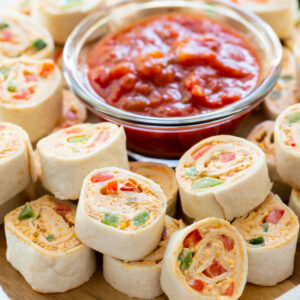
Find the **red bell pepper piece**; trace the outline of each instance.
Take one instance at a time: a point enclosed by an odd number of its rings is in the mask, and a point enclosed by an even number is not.
[[[55,66],[54,64],[49,62],[50,63],[46,62],[44,63],[43,64],[39,73],[40,76],[44,77],[48,75],[48,73],[49,73],[54,70]]]
[[[106,194],[114,194],[118,192],[118,182],[119,181],[116,180],[108,182],[107,186],[106,187]]]
[[[26,74],[25,77],[25,81],[28,82],[35,82],[39,79],[38,78],[36,75],[32,74]]]
[[[136,185],[131,182],[128,181],[124,184],[125,185],[121,187],[120,190],[125,191],[136,191],[137,189]]]
[[[13,36],[12,32],[8,29],[3,29],[2,32],[2,37],[1,35],[0,40],[5,41],[3,42],[8,42],[12,41]]]
[[[193,154],[192,153],[192,158],[195,160],[199,159],[202,155],[203,155],[214,146],[212,143],[211,145],[207,145],[203,147]]]
[[[184,240],[183,243],[184,248],[190,248],[198,244],[203,238],[198,230],[196,229],[188,234]]]
[[[104,131],[100,133],[99,134],[95,140],[97,143],[98,141],[105,142],[110,136],[110,135],[108,131]]]
[[[219,158],[222,163],[226,163],[231,161],[235,159],[236,158],[236,154],[233,152],[228,152],[230,153],[225,153],[220,156],[220,158]]]
[[[233,249],[234,245],[234,241],[232,239],[225,235],[221,235],[220,238],[223,243],[224,246],[227,251],[231,251]]]
[[[63,217],[69,212],[73,211],[72,210],[70,207],[59,202],[58,204],[57,202],[56,208],[55,210],[57,214],[61,215]]]
[[[234,291],[235,282],[233,281],[228,287],[225,292],[225,295],[230,296],[232,296]]]
[[[34,92],[34,88],[32,87],[31,86],[28,90],[20,93],[15,93],[17,94],[12,95],[12,99],[13,98],[17,100],[27,100]]]
[[[273,209],[266,219],[266,223],[267,222],[277,225],[282,217],[284,215],[285,211],[284,209],[280,209],[276,208],[274,209]]]
[[[228,271],[221,265],[219,261],[215,260],[214,261],[207,269],[206,268],[203,272],[207,277],[212,278],[220,275]]]
[[[94,183],[107,181],[114,178],[114,174],[109,172],[107,172],[103,171],[105,172],[100,172],[93,175],[92,174],[91,181]]]
[[[206,285],[206,283],[198,279],[193,279],[195,280],[190,280],[188,283],[190,287],[191,287],[197,291],[201,293],[204,289]]]

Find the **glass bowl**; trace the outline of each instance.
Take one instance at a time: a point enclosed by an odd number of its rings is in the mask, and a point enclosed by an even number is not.
[[[83,20],[75,29],[70,36],[65,45],[63,56],[64,73],[67,83],[73,91],[87,106],[94,114],[104,120],[112,122],[123,126],[126,132],[128,148],[132,156],[140,160],[145,157],[175,159],[179,157],[194,144],[202,139],[212,135],[231,133],[237,126],[246,114],[256,107],[272,89],[279,77],[281,69],[282,49],[280,42],[271,28],[257,16],[244,10],[233,4],[218,0],[189,1],[169,0],[136,0],[132,1],[123,1],[118,4],[105,7],[99,11]],[[208,113],[193,116],[183,117],[159,118],[139,115],[110,106],[92,88],[87,77],[88,69],[86,63],[88,55],[94,44],[109,34],[143,19],[165,13],[191,13],[211,18],[230,27],[237,33],[245,37],[256,51],[260,64],[260,74],[257,86],[248,96],[232,104]]]

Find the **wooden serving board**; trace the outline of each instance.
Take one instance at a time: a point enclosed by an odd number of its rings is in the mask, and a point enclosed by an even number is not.
[[[42,294],[34,292],[19,273],[7,262],[5,257],[6,251],[6,245],[3,224],[0,227],[0,284],[9,297],[13,300],[93,300],[130,300],[128,299],[139,300],[136,298],[130,298],[112,288],[104,279],[102,273],[102,257],[100,253],[98,256],[98,266],[97,271],[93,276],[90,281],[83,285],[66,293],[54,294]],[[273,300],[294,287],[300,283],[300,246],[298,246],[296,256],[294,273],[293,276],[278,285],[274,287],[260,287],[248,283],[240,300]],[[261,111],[255,111],[247,117],[236,131],[236,135],[246,137],[247,135],[256,124],[266,119]],[[163,295],[155,299],[157,300],[167,300],[167,297]],[[189,299],[181,299],[185,300]]]

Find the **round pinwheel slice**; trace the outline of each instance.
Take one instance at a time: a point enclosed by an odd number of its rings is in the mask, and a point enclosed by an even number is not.
[[[300,121],[300,104],[296,104],[291,106],[282,112],[276,121],[274,133],[275,133],[275,142],[276,164],[277,170],[280,177],[282,181],[296,189],[300,189]]]
[[[289,206],[294,212],[298,218],[299,221],[300,219],[300,192],[294,189],[293,189],[290,197]],[[298,242],[300,242],[300,236],[298,236]]]
[[[166,249],[162,265],[161,284],[162,289],[170,300],[178,300],[187,299],[191,300],[208,299],[214,300],[221,299],[238,299],[241,295],[245,286],[246,282],[248,268],[247,253],[245,242],[237,230],[226,221],[218,218],[208,218],[197,222],[173,234]]]
[[[128,161],[125,142],[127,142],[123,128],[110,123],[100,123],[96,124],[79,124],[56,132],[38,142],[37,147],[41,165],[41,178],[43,186],[60,199],[67,199],[74,200],[79,198],[82,184],[85,177],[94,169],[109,166],[116,166],[122,168],[128,169]]]
[[[32,182],[36,181],[37,178],[36,167],[33,157],[33,151],[27,134],[23,129],[16,125],[9,123],[0,123],[0,174],[1,178],[0,183],[0,205],[2,205],[22,191]]]
[[[167,214],[174,217],[176,210],[176,206],[178,191],[178,187],[174,170],[166,165],[158,163],[146,162],[130,162],[130,169],[131,171],[146,177],[152,180],[161,186],[162,189],[166,196],[167,200]]]
[[[276,168],[275,147],[274,131],[275,123],[274,121],[264,121],[256,126],[249,135],[247,139],[257,145],[265,154],[270,178],[273,183],[272,191],[280,196],[283,200],[288,201],[291,192],[291,188],[287,185],[283,183],[279,176]]]
[[[294,55],[288,48],[284,47],[283,50],[283,65],[280,78],[274,88],[271,92],[266,98],[264,102],[264,107],[268,117],[271,119],[276,119],[281,112],[289,106],[297,103],[296,91],[297,89],[297,71],[296,60]]]
[[[249,265],[248,276],[248,282],[265,286],[272,286],[287,278],[293,273],[294,265],[294,260],[296,248],[299,229],[299,222],[292,210],[283,203],[277,195],[270,194],[260,206],[244,216],[236,219],[233,224],[242,235],[247,244],[248,260]]]
[[[89,280],[96,268],[95,252],[83,244],[77,237],[74,230],[74,225],[76,206],[66,201],[62,202],[57,200],[51,196],[47,195],[40,198],[14,210],[5,217],[5,230],[7,245],[7,260],[11,263],[13,267],[19,271],[34,290],[45,293],[65,292],[82,284]]]
[[[52,35],[56,43],[64,44],[70,34],[77,24],[89,14],[95,11],[103,6],[104,0],[32,0],[32,14],[33,18],[48,29]]]
[[[157,297],[163,293],[160,286],[161,264],[166,247],[172,234],[184,226],[181,220],[179,221],[167,216],[165,216],[164,229],[160,242],[155,250],[140,261],[134,262],[126,262],[112,257],[108,255],[103,255],[103,272],[105,280],[116,289],[121,292],[126,294],[130,297],[135,297],[145,299],[151,299]]]
[[[0,11],[0,59],[23,57],[37,59],[48,58],[52,56],[54,49],[54,45],[53,40],[49,32],[44,28],[33,21],[28,17],[21,14],[7,11],[7,12]]]
[[[61,120],[60,120],[58,125],[56,126],[54,130],[58,130],[62,129],[78,124],[82,123],[86,120],[87,114],[86,108],[85,107],[80,101],[70,90],[66,89],[63,90],[62,106],[62,110],[63,114]]]
[[[244,139],[232,136],[221,135],[205,139],[195,145],[182,156],[176,169],[176,175],[179,186],[182,207],[185,214],[189,217],[197,220],[212,216],[231,220],[248,212],[255,207],[262,203],[270,191],[271,186],[264,154],[260,148]]]
[[[109,167],[92,171],[85,179],[83,185],[80,196],[75,222],[76,232],[81,241],[90,247],[100,252],[125,261],[136,261],[141,260],[156,248],[160,240],[163,230],[165,213],[167,204],[165,196],[159,185],[147,178],[132,172],[113,167]]]
[[[11,59],[0,62],[0,120],[17,124],[26,130],[32,143],[46,135],[53,129],[60,119],[61,115],[62,99],[61,74],[59,70],[55,65],[52,60],[32,60],[19,58],[17,59]]]
[[[298,17],[298,6],[297,1],[293,0],[237,0],[230,0],[233,2],[239,4],[243,7],[255,13],[272,27],[280,39],[285,39],[291,36]]]

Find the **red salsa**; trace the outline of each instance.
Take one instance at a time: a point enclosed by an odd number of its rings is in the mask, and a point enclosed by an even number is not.
[[[89,68],[88,75],[90,83],[95,90],[108,104],[124,110],[143,115],[159,117],[177,117],[196,115],[211,111],[237,101],[249,94],[256,86],[259,74],[259,64],[255,53],[245,39],[223,25],[206,18],[189,15],[169,14],[145,20],[106,37],[98,43],[89,56],[88,63]]]

